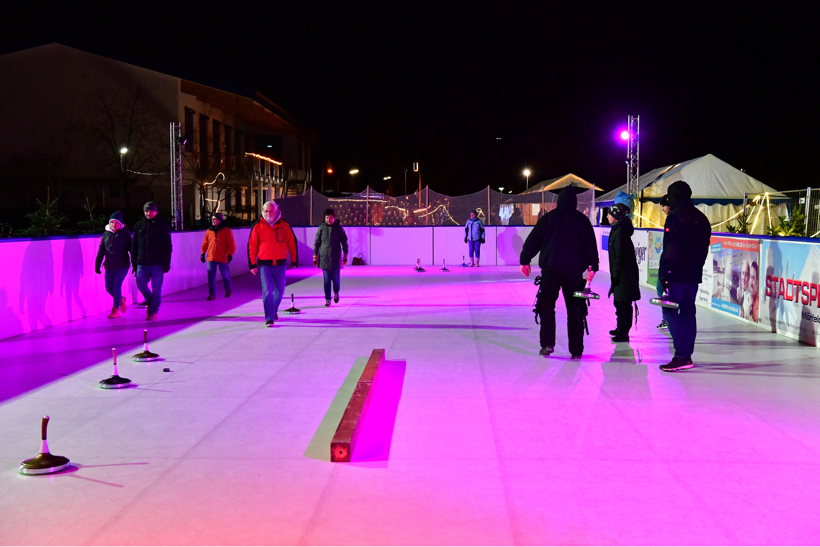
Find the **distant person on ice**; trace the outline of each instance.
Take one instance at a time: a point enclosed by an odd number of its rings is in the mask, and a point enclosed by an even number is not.
[[[206,300],[211,301],[215,300],[216,273],[218,269],[221,274],[226,298],[231,296],[232,292],[230,269],[229,265],[236,250],[235,240],[231,230],[224,222],[224,216],[220,213],[215,213],[212,219],[212,224],[208,229],[203,240],[201,250],[201,261],[206,264],[208,280],[209,295]]]
[[[660,258],[658,295],[662,297],[664,291],[668,291],[668,299],[679,304],[679,309],[663,308],[662,312],[673,340],[674,348],[674,358],[668,363],[659,367],[664,371],[677,371],[694,367],[692,359],[697,329],[695,303],[698,287],[702,280],[702,268],[708,256],[711,236],[711,227],[707,217],[696,208],[691,198],[691,189],[686,182],[679,180],[669,186],[667,195],[671,209],[664,226],[663,251]]]
[[[101,274],[101,266],[105,266],[105,290],[113,297],[113,306],[108,318],[113,319],[120,317],[120,312],[125,313],[127,309],[126,299],[122,294],[122,284],[132,263],[129,255],[132,243],[132,235],[123,222],[123,217],[121,211],[116,211],[111,216],[109,222],[101,239],[99,249],[96,257],[95,270],[97,274]]]
[[[331,298],[331,282],[333,286],[333,299],[335,303],[339,303],[340,281],[340,270],[342,266],[347,264],[348,248],[347,237],[344,229],[336,218],[335,209],[329,208],[324,211],[324,221],[318,228],[314,243],[313,254],[313,264],[323,270],[325,303],[326,308],[330,306]]]
[[[145,299],[147,306],[147,313],[146,320],[153,321],[158,319],[158,313],[161,303],[161,292],[164,275],[170,271],[172,250],[172,245],[170,229],[158,212],[156,203],[149,201],[144,206],[144,212],[145,218],[136,223],[131,248],[131,255],[133,270],[136,276],[137,286]],[[147,288],[150,280],[152,289]]]
[[[480,247],[485,241],[485,232],[483,223],[478,217],[477,211],[475,210],[470,213],[470,219],[467,220],[465,227],[465,235],[464,242],[468,244],[469,255],[471,260],[470,267],[476,267],[480,266]]]
[[[616,203],[609,209],[608,218],[611,228],[608,241],[608,250],[611,284],[608,295],[614,297],[614,304],[616,312],[617,326],[610,334],[614,343],[628,342],[633,316],[633,302],[640,300],[639,275],[638,266],[634,246],[631,239],[634,229],[629,214],[629,207],[622,203]]]
[[[559,195],[555,209],[545,214],[536,224],[524,243],[520,257],[521,271],[528,278],[531,270],[530,262],[534,256],[540,252],[539,263],[541,270],[540,283],[536,305],[536,318],[541,317],[540,340],[541,347],[540,355],[548,356],[554,351],[556,331],[555,316],[555,305],[560,290],[563,294],[567,312],[567,328],[569,349],[572,359],[581,359],[583,352],[584,319],[587,313],[586,300],[573,297],[573,293],[585,288],[584,274],[591,268],[585,280],[591,282],[599,266],[597,243],[591,222],[585,215],[577,210],[577,198],[573,188],[565,187]]]
[[[262,217],[252,227],[248,242],[248,259],[251,273],[260,277],[263,299],[263,305],[266,323],[266,327],[273,327],[278,315],[278,308],[283,297],[286,281],[287,256],[290,252],[293,269],[298,266],[298,254],[295,236],[289,224],[281,218],[281,213],[274,201],[269,201],[264,204]]]

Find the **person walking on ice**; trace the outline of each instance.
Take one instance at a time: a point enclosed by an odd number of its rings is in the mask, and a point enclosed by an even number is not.
[[[473,210],[470,214],[470,219],[467,220],[465,227],[465,235],[464,242],[468,244],[468,249],[471,262],[470,261],[469,267],[476,267],[480,266],[480,247],[485,241],[485,235],[484,224],[478,217],[477,211]]]
[[[122,284],[128,272],[131,262],[129,255],[132,243],[132,235],[123,222],[123,217],[121,211],[116,211],[111,216],[109,222],[101,239],[99,249],[96,257],[95,270],[97,274],[101,274],[101,267],[105,267],[105,284],[106,292],[113,297],[113,306],[108,318],[115,319],[120,317],[120,312],[125,313],[127,309],[126,299],[122,294]]]
[[[206,232],[201,249],[201,261],[206,264],[207,270],[209,295],[206,300],[211,301],[215,300],[216,272],[218,268],[221,274],[226,298],[231,296],[232,290],[231,278],[229,265],[236,250],[235,240],[231,230],[224,222],[224,217],[220,212],[213,215],[212,224]]]
[[[347,264],[348,248],[347,237],[344,229],[336,218],[334,209],[329,208],[324,211],[324,221],[318,228],[314,243],[313,254],[313,264],[323,270],[325,306],[329,308],[331,300],[331,283],[333,287],[333,299],[334,303],[339,303],[340,281],[340,270],[342,266]]]

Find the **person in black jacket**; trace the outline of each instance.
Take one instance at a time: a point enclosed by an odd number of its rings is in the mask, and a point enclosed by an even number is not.
[[[326,302],[325,306],[330,307],[331,291],[331,281],[333,286],[333,299],[335,303],[339,303],[340,279],[340,267],[347,264],[348,249],[347,236],[340,222],[335,219],[335,209],[327,208],[324,213],[325,220],[318,228],[314,243],[313,260],[314,266],[319,267],[323,270],[324,284],[324,291]]]
[[[113,297],[113,306],[108,318],[113,319],[120,317],[120,312],[125,313],[127,309],[126,299],[122,294],[122,284],[128,272],[131,262],[129,255],[132,243],[132,235],[123,222],[123,217],[121,211],[116,211],[111,216],[102,237],[96,258],[95,267],[96,274],[101,274],[101,267],[105,267],[105,289]]]
[[[567,309],[567,326],[569,350],[573,359],[580,359],[583,352],[584,319],[587,313],[586,300],[573,297],[573,293],[585,287],[584,274],[591,269],[586,275],[586,280],[591,282],[599,265],[597,246],[594,230],[588,218],[577,210],[577,200],[574,188],[565,187],[559,195],[556,208],[543,216],[536,224],[524,243],[520,257],[521,271],[527,278],[530,273],[530,260],[540,252],[539,263],[542,273],[535,283],[540,284],[536,305],[536,314],[541,317],[540,339],[541,347],[540,355],[548,356],[555,350],[555,303],[561,289]]]
[[[170,229],[163,219],[157,214],[157,205],[149,200],[144,206],[145,219],[139,221],[135,226],[131,249],[132,270],[136,276],[137,286],[144,297],[147,305],[147,313],[146,320],[152,321],[158,319],[158,311],[161,304],[161,291],[164,274],[170,271],[172,247]],[[150,279],[151,289],[147,288]]]
[[[630,211],[628,206],[622,203],[616,203],[609,211],[608,217],[611,227],[608,242],[608,249],[611,284],[608,295],[614,297],[614,303],[616,311],[617,328],[609,333],[613,336],[612,341],[616,343],[629,341],[629,331],[632,324],[633,314],[632,303],[640,299],[639,276],[638,266],[634,247],[631,238],[634,232],[632,222],[628,215]]]
[[[663,251],[660,258],[658,295],[663,296],[662,290],[668,292],[668,298],[679,304],[679,309],[663,308],[662,312],[673,340],[675,353],[671,363],[659,366],[662,371],[676,371],[694,367],[691,357],[693,353],[697,329],[695,313],[695,300],[699,284],[702,280],[702,269],[708,256],[711,236],[711,227],[707,217],[696,208],[691,198],[691,189],[686,182],[680,180],[668,186],[667,195],[671,209],[664,226]]]

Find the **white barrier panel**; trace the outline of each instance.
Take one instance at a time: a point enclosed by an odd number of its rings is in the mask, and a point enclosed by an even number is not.
[[[318,231],[318,227],[292,227],[297,243],[298,257],[298,265],[301,267],[312,267],[313,246],[315,241],[316,232]]]
[[[533,226],[497,226],[496,244],[497,248],[497,265],[520,265],[520,256],[524,242],[532,230]],[[533,266],[538,264],[539,253],[536,255],[532,262]]]
[[[432,243],[433,227],[370,227],[370,239],[371,265],[380,266],[393,266],[397,265],[414,266],[419,258],[422,265],[428,266],[432,264],[433,256],[433,247]]]
[[[348,265],[352,265],[353,258],[360,255],[365,260],[365,264],[371,264],[371,232],[369,227],[345,227],[345,231],[348,238]]]
[[[443,258],[448,266],[459,266],[464,259],[469,264],[469,255],[468,244],[464,242],[466,229],[462,226],[449,226],[445,227],[434,227],[433,238],[433,256],[434,264],[441,267]],[[485,243],[480,246],[481,265],[496,265],[496,226],[485,227]]]
[[[609,226],[604,227],[595,225],[594,230],[598,247],[599,257],[599,271],[609,272],[608,243],[608,239],[610,230]]]
[[[81,318],[89,315],[111,310],[112,300],[105,290],[104,275],[97,275],[94,270],[96,256],[101,236],[81,236],[73,237],[1,242],[4,261],[4,267],[0,285],[0,339],[10,337]],[[200,259],[202,242],[205,232],[172,232],[173,253],[170,272],[163,277],[163,294],[170,294],[208,283],[206,270]],[[232,276],[248,272],[246,253],[249,228],[232,229],[238,250],[231,264]],[[140,299],[134,276],[129,274],[123,286],[123,294],[132,305]]]

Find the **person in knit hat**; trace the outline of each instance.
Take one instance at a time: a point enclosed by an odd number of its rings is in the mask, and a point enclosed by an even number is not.
[[[212,219],[212,224],[208,229],[203,240],[201,250],[201,260],[207,267],[209,295],[206,300],[211,301],[215,300],[216,272],[218,268],[222,278],[226,298],[231,296],[232,290],[230,271],[229,265],[236,250],[235,240],[231,230],[224,222],[224,216],[220,213],[215,213]]]
[[[668,195],[664,195],[660,201],[660,207],[664,215],[668,216],[671,211]],[[668,325],[665,319],[657,326],[657,329],[662,330],[668,330]],[[659,293],[663,293],[663,289],[660,285],[660,279],[659,276],[656,286]]]
[[[628,342],[630,338],[628,334],[632,324],[633,314],[632,303],[640,299],[639,276],[638,266],[634,246],[631,239],[634,232],[633,226],[629,216],[630,210],[628,206],[622,203],[615,203],[609,210],[608,217],[611,227],[608,242],[608,250],[611,284],[608,295],[614,297],[614,304],[616,312],[617,324],[616,329],[610,331],[613,343]]]
[[[132,235],[124,223],[121,211],[116,211],[111,216],[101,239],[95,263],[95,270],[97,274],[101,274],[101,267],[105,268],[105,289],[113,298],[112,311],[107,318],[112,319],[120,318],[120,312],[125,313],[127,309],[126,299],[122,294],[122,284],[128,272],[131,263],[130,252],[132,241]]]
[[[137,286],[145,299],[147,310],[146,320],[151,321],[158,320],[158,313],[161,303],[161,292],[164,275],[169,272],[171,267],[172,243],[170,229],[159,214],[156,203],[150,201],[144,204],[144,214],[145,218],[136,223],[131,248],[132,270],[136,278]],[[150,280],[151,286],[150,290],[148,284]]]

